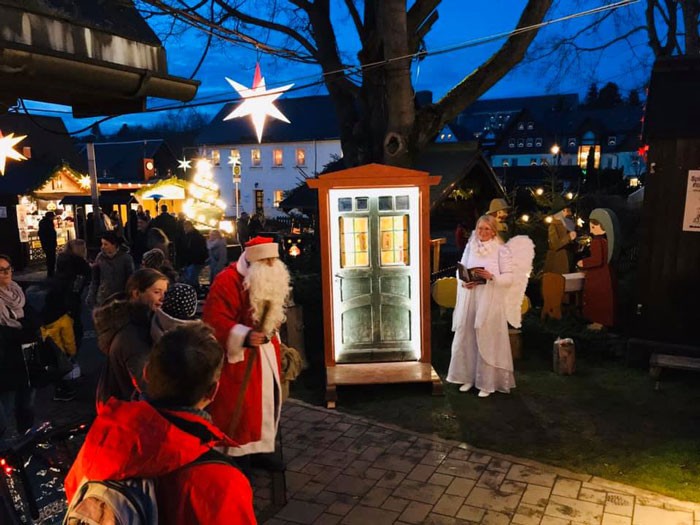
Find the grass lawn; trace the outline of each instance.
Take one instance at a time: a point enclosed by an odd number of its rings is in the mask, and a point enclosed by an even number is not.
[[[686,500],[700,502],[700,379],[696,374],[664,371],[662,391],[656,391],[647,369],[625,367],[621,360],[603,353],[605,337],[597,336],[577,344],[577,370],[574,376],[559,376],[551,372],[551,336],[540,332],[531,336],[539,323],[530,320],[525,339],[524,358],[516,362],[516,389],[509,395],[495,394],[485,399],[478,398],[475,391],[461,394],[455,385],[445,384],[445,397],[431,397],[429,385],[397,385],[339,388],[338,410],[360,415],[422,432],[434,432],[445,438],[462,440],[474,446],[528,458],[621,482]],[[444,379],[449,361],[451,336],[448,317],[433,313],[433,365]],[[323,404],[323,382],[317,366],[306,372],[293,386],[292,396],[318,404]]]

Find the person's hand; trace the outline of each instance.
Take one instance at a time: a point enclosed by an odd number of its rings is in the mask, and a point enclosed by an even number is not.
[[[575,231],[571,231],[570,233],[569,231],[569,236],[571,240],[572,241],[576,239],[577,235]]]
[[[577,261],[576,266],[579,268],[583,268],[583,262],[581,261]]]
[[[480,277],[487,280],[488,281],[492,280],[494,276],[492,273],[485,269],[481,268],[478,268],[474,270],[475,274]]]
[[[246,337],[245,346],[258,346],[267,343],[269,340],[265,333],[260,331],[255,330],[251,330]]]
[[[479,285],[478,284],[478,283],[474,281],[470,281],[472,282],[464,283],[463,282],[463,286],[468,289],[472,289]]]

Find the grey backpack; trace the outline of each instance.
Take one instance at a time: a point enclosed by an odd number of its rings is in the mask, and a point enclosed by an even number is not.
[[[154,480],[147,478],[137,478],[118,481],[84,481],[71,501],[62,525],[158,525],[158,514]]]

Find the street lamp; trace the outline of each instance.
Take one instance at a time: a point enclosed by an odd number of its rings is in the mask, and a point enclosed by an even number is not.
[[[232,175],[235,189],[234,190],[235,195],[234,196],[236,211],[236,218],[238,219],[240,215],[239,212],[239,185],[241,181],[241,171],[240,158],[239,156],[231,155],[229,158],[229,164],[232,165]]]

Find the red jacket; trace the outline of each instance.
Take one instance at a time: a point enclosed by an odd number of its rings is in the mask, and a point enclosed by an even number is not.
[[[270,452],[274,451],[275,435],[280,412],[280,352],[279,339],[275,335],[270,342],[253,349],[243,347],[248,332],[253,326],[248,293],[243,286],[244,277],[240,273],[236,263],[232,263],[218,274],[208,294],[203,310],[202,320],[214,328],[217,339],[227,353],[217,394],[208,409],[215,424],[239,445],[228,453],[235,456],[253,453]],[[229,434],[236,403],[240,393],[247,363],[257,352],[243,400],[242,411],[236,429]],[[234,361],[231,356],[241,356],[242,360]]]
[[[191,433],[181,430],[146,401],[126,402],[112,398],[102,406],[65,481],[66,496],[70,502],[82,480],[118,480],[136,477],[158,477],[157,492],[159,523],[168,525],[203,524],[255,524],[251,487],[247,479],[238,469],[223,463],[202,463],[185,466],[216,445],[231,445],[219,430],[199,415],[180,411],[163,411],[192,425]]]

